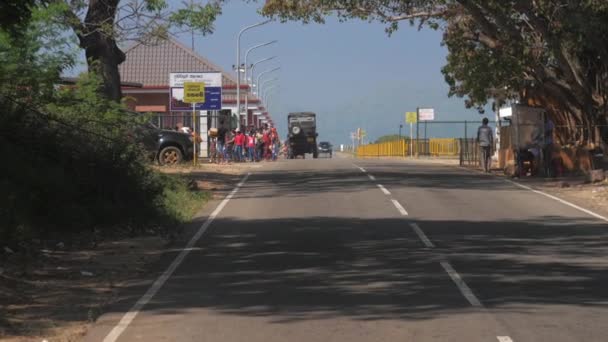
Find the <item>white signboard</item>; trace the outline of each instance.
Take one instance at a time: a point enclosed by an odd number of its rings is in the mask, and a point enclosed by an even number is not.
[[[203,82],[205,85],[205,87],[222,87],[222,74],[219,72],[206,72],[202,73],[170,73],[170,88],[183,88],[185,82]]]
[[[222,74],[219,72],[183,72],[181,73],[170,73],[170,109],[172,112],[179,111],[189,111],[193,109],[191,103],[184,103],[184,83],[203,83],[205,92],[205,102],[195,104],[195,110],[222,110]]]
[[[512,107],[505,107],[507,108],[503,108],[499,109],[499,116],[502,118],[511,117],[512,115]]]
[[[432,108],[420,108],[418,111],[418,120],[421,121],[431,121],[435,120],[435,116],[434,109]]]

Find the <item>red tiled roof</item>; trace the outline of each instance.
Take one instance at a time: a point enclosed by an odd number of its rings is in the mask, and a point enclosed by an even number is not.
[[[204,72],[211,71],[222,72],[223,77],[222,81],[224,87],[236,87],[236,78],[221,69],[221,68],[177,41],[171,38],[152,45],[137,44],[126,50],[126,60],[119,67],[122,82],[134,82],[143,84],[144,88],[151,87],[160,87],[169,85],[169,74],[172,72]]]

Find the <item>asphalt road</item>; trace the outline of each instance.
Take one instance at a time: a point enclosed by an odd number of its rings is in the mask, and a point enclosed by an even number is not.
[[[447,166],[398,161],[335,159],[281,161],[255,170],[228,199],[209,208],[213,222],[198,222],[205,232],[187,251],[169,253],[154,278],[160,277],[150,291],[149,281],[129,289],[122,302],[98,320],[85,341],[244,341],[251,342],[298,341],[489,341],[514,342],[547,341],[608,341],[608,224],[565,204],[521,188],[497,178]],[[171,274],[160,275],[176,257]]]

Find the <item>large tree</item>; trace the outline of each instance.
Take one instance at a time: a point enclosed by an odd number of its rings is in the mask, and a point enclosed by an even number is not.
[[[490,100],[497,100],[496,106],[512,97],[525,102],[546,107],[561,125],[570,126],[566,131],[579,133],[573,138],[581,142],[596,142],[600,136],[607,137],[597,127],[605,125],[608,105],[608,3],[604,0],[362,0],[358,1],[342,0],[267,0],[263,10],[266,15],[279,17],[283,19],[322,22],[326,16],[334,14],[343,20],[355,18],[386,23],[388,33],[398,29],[399,22],[408,21],[413,24],[427,25],[444,31],[444,42],[449,52],[447,63],[442,70],[451,89],[449,94],[465,97],[467,106],[483,108]]]
[[[221,0],[200,0],[185,2],[178,7],[172,6],[165,0],[47,0],[41,1],[29,0],[29,2],[40,6],[53,5],[64,5],[64,12],[58,19],[65,23],[76,35],[80,46],[85,52],[89,69],[100,75],[103,81],[102,94],[108,98],[117,101],[121,99],[120,77],[118,67],[125,59],[125,55],[118,45],[122,42],[135,41],[148,43],[186,30],[194,30],[205,35],[212,31],[214,21],[221,11]]]

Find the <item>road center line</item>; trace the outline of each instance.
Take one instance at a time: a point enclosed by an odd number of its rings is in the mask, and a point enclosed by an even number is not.
[[[513,342],[513,340],[508,336],[497,336],[498,341],[501,342]]]
[[[378,188],[386,195],[391,195],[390,191],[389,191],[382,185],[381,184],[377,184]]]
[[[372,181],[376,181],[376,180],[375,176],[374,176],[370,174],[368,174],[369,179]]]
[[[245,183],[252,173],[248,173],[216,208],[207,219],[192,238],[161,276],[158,277],[147,291],[121,319],[118,323],[103,340],[105,342],[115,342],[128,327],[146,304],[153,298],[164,284],[171,276],[189,253],[193,250],[192,248],[199,240],[222,210]]]
[[[419,224],[413,223],[410,224],[410,225],[424,244],[426,245],[424,246],[431,248],[435,248],[435,246],[426,235],[418,225]]]
[[[363,168],[355,164],[352,164],[364,173],[367,173],[367,171]]]
[[[449,262],[443,260],[440,264],[448,274],[453,281],[459,289],[463,295],[469,302],[472,306],[477,307],[484,307],[481,303],[473,293],[471,290],[460,276],[454,269]]]
[[[392,202],[397,209],[403,216],[407,216],[409,215],[407,211],[404,208],[397,200],[393,199],[391,199]]]

